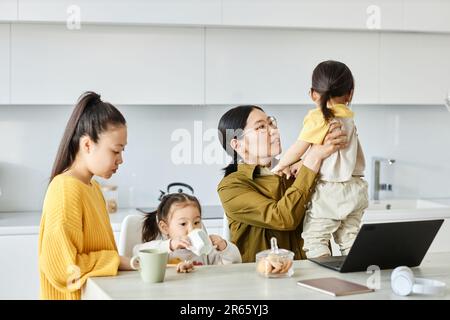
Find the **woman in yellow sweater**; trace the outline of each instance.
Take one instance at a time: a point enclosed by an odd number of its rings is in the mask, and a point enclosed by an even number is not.
[[[44,203],[40,227],[39,246],[39,261],[41,292],[41,299],[80,299],[82,286],[90,276],[115,276],[118,270],[130,270],[129,258],[119,257],[104,199],[98,183],[91,178],[95,175],[108,179],[115,173],[122,162],[122,153],[127,142],[127,133],[126,122],[122,114],[112,105],[101,100],[99,95],[93,92],[86,92],[80,98],[69,120],[57,153]]]

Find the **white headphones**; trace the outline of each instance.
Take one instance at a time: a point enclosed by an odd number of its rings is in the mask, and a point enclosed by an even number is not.
[[[424,294],[433,295],[440,295],[444,293],[446,289],[446,285],[443,281],[432,280],[420,278],[415,278],[411,269],[405,266],[402,266],[395,268],[391,275],[391,286],[394,293],[401,296],[406,296],[412,293]]]

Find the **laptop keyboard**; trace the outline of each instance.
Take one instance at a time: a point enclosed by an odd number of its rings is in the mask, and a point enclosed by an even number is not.
[[[328,257],[318,258],[314,259],[323,263],[331,264],[333,263],[342,264],[346,258],[346,256],[334,256],[332,257]]]
[[[314,262],[336,269],[341,269],[339,268],[343,265],[345,258],[346,260],[346,256],[336,256],[332,257],[326,257],[310,259]]]
[[[328,266],[336,268],[340,268],[342,266],[343,262],[344,261],[331,261],[327,262],[324,262],[324,264],[328,265]]]

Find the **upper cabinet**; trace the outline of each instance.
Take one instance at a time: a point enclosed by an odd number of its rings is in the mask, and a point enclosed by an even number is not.
[[[0,7],[0,35],[0,91],[0,104],[73,104],[83,91],[92,90],[100,92],[106,100],[119,104],[179,105],[228,104],[311,104],[309,92],[312,71],[319,62],[330,59],[342,61],[348,65],[354,74],[356,84],[353,104],[443,104],[444,99],[450,92],[450,32],[448,28],[450,7],[445,1],[431,0],[425,6],[423,1],[381,0],[374,4],[365,0],[330,1],[326,0],[159,0],[104,1],[98,0],[2,0]],[[406,28],[439,32],[383,32]],[[244,27],[223,27],[219,25]]]
[[[11,104],[73,104],[82,92],[88,90],[98,91],[105,99],[118,104],[204,104],[204,71],[203,28],[165,28],[153,27],[85,26],[78,30],[69,30],[63,25],[29,24],[12,24],[12,36],[11,91]]]
[[[404,0],[404,30],[413,31],[438,32],[450,32],[450,2],[447,0],[429,0],[425,1],[421,0]]]
[[[205,100],[206,104],[243,104],[247,103],[270,104],[300,104],[311,103],[308,93],[311,83],[311,77],[314,67],[321,61],[330,59],[339,60],[347,64],[353,72],[356,82],[354,102],[371,104],[378,102],[378,75],[378,53],[379,35],[374,33],[313,31],[248,29],[244,30],[228,29],[206,29],[206,53]]]
[[[0,104],[5,104],[9,103],[10,98],[9,93],[10,95],[10,78],[9,80],[10,74],[10,24],[0,24],[0,71],[1,69],[0,76]]]
[[[47,22],[54,22],[72,24],[117,24],[205,26],[259,27],[349,30],[415,31],[424,32],[450,32],[450,2],[446,0],[319,0],[19,0],[0,0],[0,21]]]
[[[380,0],[375,2],[368,0],[348,0],[342,1],[326,0],[223,0],[223,25],[284,27],[315,28],[350,29],[364,30],[371,29],[400,29],[402,26],[402,0]]]
[[[131,24],[191,24],[195,25],[216,24],[220,24],[221,18],[221,0],[106,0],[19,0],[19,20],[24,21],[59,22],[73,21],[78,19],[81,23],[108,23]]]
[[[389,33],[385,34],[381,34],[380,53],[380,103],[385,104],[434,104],[443,105],[445,97],[450,93],[450,36],[442,34],[424,34]]]
[[[16,21],[18,17],[17,18],[18,4],[18,0],[1,0],[0,3],[0,21]]]

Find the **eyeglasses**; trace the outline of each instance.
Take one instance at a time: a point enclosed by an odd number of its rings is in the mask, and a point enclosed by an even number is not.
[[[246,135],[249,131],[254,131],[258,134],[262,134],[268,132],[269,128],[273,129],[277,129],[278,127],[276,118],[272,116],[268,116],[266,121],[260,121],[257,127],[248,129],[243,131],[242,133],[237,136],[237,139],[239,139]]]

